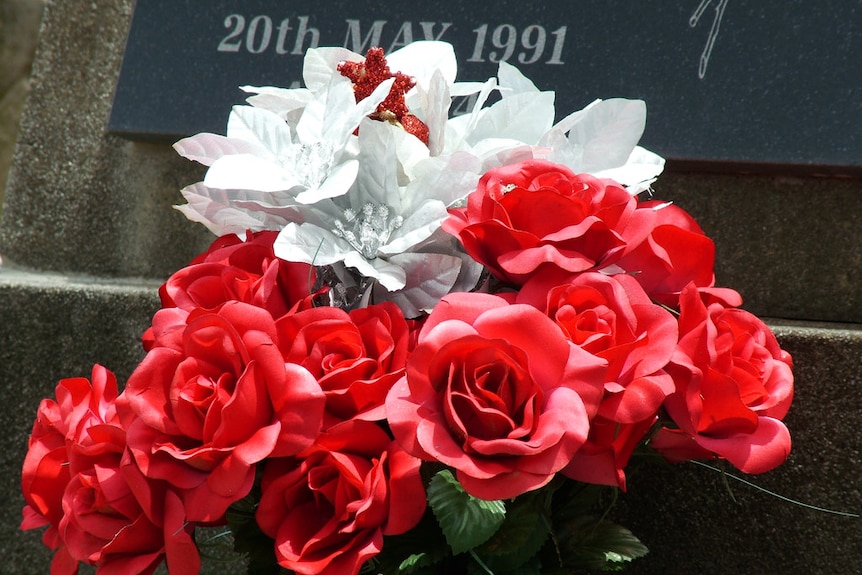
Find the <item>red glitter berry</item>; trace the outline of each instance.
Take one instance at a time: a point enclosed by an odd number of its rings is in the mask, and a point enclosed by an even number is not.
[[[402,118],[400,122],[404,130],[416,137],[427,146],[429,139],[429,130],[426,124],[425,124],[415,116],[411,114],[405,114]]]
[[[391,78],[395,78],[395,82],[386,98],[378,106],[376,110],[370,117],[375,120],[386,121],[402,126],[406,131],[417,137],[427,145],[428,141],[428,127],[409,112],[404,100],[406,93],[415,86],[415,81],[409,76],[400,72],[392,73],[386,61],[383,49],[379,47],[374,47],[368,50],[364,62],[341,62],[337,68],[338,72],[352,81],[356,100],[358,102],[368,97],[384,81]]]

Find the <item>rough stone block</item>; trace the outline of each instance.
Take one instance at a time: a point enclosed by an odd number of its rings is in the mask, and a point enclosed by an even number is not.
[[[862,211],[858,207],[862,191],[862,179],[728,174],[682,173],[669,172],[662,175],[654,185],[656,198],[672,201],[693,215],[716,246],[716,284],[734,288],[742,294],[745,308],[759,316],[814,321],[862,323]]]
[[[12,161],[13,152],[18,131],[18,121],[22,110],[29,85],[28,78],[21,78],[4,93],[0,91],[0,213],[2,213],[2,206],[5,195],[6,182]]]
[[[138,339],[157,307],[156,280],[109,279],[128,277],[163,278],[186,263],[210,241],[208,233],[169,207],[180,200],[178,189],[199,179],[203,169],[177,156],[167,145],[133,143],[104,134],[133,0],[66,0],[47,4],[42,35],[0,225],[0,249],[6,265],[0,271],[0,422],[6,431],[0,453],[5,473],[0,488],[4,521],[0,522],[0,551],[8,574],[46,572],[50,554],[40,543],[40,532],[20,533],[20,470],[37,406],[63,377],[88,376],[93,363],[100,362],[125,380],[143,355]],[[862,212],[856,209],[862,180],[669,172],[656,183],[657,197],[672,200],[694,215],[717,245],[717,283],[740,290],[748,308],[761,316],[862,323]],[[736,500],[729,497],[719,474],[693,465],[673,466],[655,464],[634,473],[614,515],[647,543],[652,554],[635,564],[630,573],[852,573],[862,559],[862,522],[798,507],[730,480]],[[859,384],[862,364],[862,326],[798,323],[776,319],[776,332],[795,359],[798,397],[787,419],[794,441],[793,452],[784,467],[752,481],[779,494],[813,505],[860,512],[862,497],[858,475],[862,446]],[[13,271],[24,267],[44,273]]]
[[[728,478],[731,496],[720,474],[693,464],[673,465],[659,463],[639,468],[614,513],[618,520],[640,537],[652,552],[632,565],[631,575],[663,575],[669,573],[759,575],[769,573],[856,573],[862,560],[862,519],[838,516],[798,506]],[[793,355],[797,394],[786,420],[794,443],[789,459],[780,468],[760,476],[744,478],[783,497],[816,506],[853,513],[862,513],[862,483],[859,472],[862,456],[862,419],[860,391],[862,384],[862,327],[782,322],[772,325],[783,347]]]
[[[0,366],[0,423],[6,431],[0,452],[6,472],[0,485],[3,521],[0,525],[0,549],[8,574],[46,572],[51,553],[40,544],[40,533],[18,531],[22,501],[19,483],[26,442],[40,399],[51,394],[57,381],[64,377],[87,376],[96,361],[115,371],[123,383],[143,354],[137,341],[158,306],[154,284],[102,284],[59,277],[2,272],[0,276]],[[765,573],[851,573],[862,557],[862,520],[839,517],[799,507],[729,479],[735,500],[728,493],[719,473],[688,464],[677,466],[656,463],[634,468],[627,493],[622,495],[613,516],[650,546],[651,554],[632,565],[632,575],[687,573],[758,575]],[[777,470],[749,480],[776,493],[809,504],[852,512],[862,512],[862,491],[858,471],[862,458],[862,413],[859,409],[862,378],[862,327],[782,322],[773,325],[783,347],[794,356],[797,390],[794,406],[786,419],[795,443],[789,460]],[[227,573],[218,563],[209,565],[213,573]]]
[[[44,4],[43,0],[6,0],[0,6],[0,213],[2,208],[6,184],[18,130],[17,126],[29,84],[29,73],[38,38],[38,31]]]
[[[15,273],[3,268],[0,272],[0,406],[0,426],[3,430],[1,452],[3,475],[0,538],[5,573],[47,573],[47,551],[40,543],[41,532],[18,532],[23,501],[20,491],[20,474],[29,436],[40,400],[52,394],[58,380],[66,377],[89,376],[94,363],[100,363],[115,371],[120,381],[124,381],[144,354],[139,340],[158,304],[155,285],[108,284],[85,279],[70,280],[65,277]]]
[[[5,261],[32,269],[121,277],[164,277],[183,265],[212,239],[201,226],[193,226],[169,206],[181,202],[180,188],[201,179],[201,167],[178,157],[168,145],[138,144],[104,134],[131,12],[131,0],[69,1],[50,3],[45,10],[40,44],[34,64],[30,94],[23,115],[0,228],[0,251]]]
[[[45,4],[44,0],[5,0],[0,6],[0,96],[21,78],[26,77],[29,71],[38,39],[38,33],[42,12]]]

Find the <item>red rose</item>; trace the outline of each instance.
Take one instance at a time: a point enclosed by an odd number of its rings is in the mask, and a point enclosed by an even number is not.
[[[646,239],[615,264],[636,279],[653,300],[673,308],[678,308],[679,292],[691,282],[708,292],[712,291],[731,305],[740,305],[741,301],[735,298],[734,291],[715,287],[714,266],[715,248],[714,243],[687,212],[675,205],[654,201],[646,201],[639,204],[638,210],[655,212],[655,225]]]
[[[479,293],[454,293],[443,298],[427,319],[416,347],[407,362],[407,375],[392,388],[386,403],[388,420],[395,435],[409,453],[424,459],[441,462],[456,469],[458,480],[469,494],[488,500],[510,498],[545,485],[563,468],[586,439],[591,415],[597,410],[604,382],[606,362],[574,345],[553,321],[531,306],[507,303],[502,297]]]
[[[608,276],[594,271],[573,276],[548,273],[540,274],[528,281],[516,297],[516,301],[530,304],[542,310],[561,327],[569,339],[594,355],[608,362],[603,398],[586,443],[576,454],[563,473],[571,478],[589,482],[625,486],[624,468],[636,444],[649,429],[666,397],[674,391],[674,382],[664,369],[677,345],[677,322],[671,314],[651,301],[635,279],[626,275]]]
[[[680,294],[680,339],[677,352],[667,370],[674,378],[678,390],[664,401],[667,412],[679,427],[679,431],[663,430],[652,442],[653,447],[675,459],[700,451],[719,455],[745,473],[761,473],[779,466],[789,454],[791,443],[788,431],[781,420],[788,411],[793,395],[792,361],[788,353],[782,350],[773,334],[761,320],[744,310],[727,307],[720,302],[705,304],[695,285],[690,283]],[[688,447],[680,439],[680,434],[690,438]]]
[[[56,389],[56,395],[60,403],[51,399],[41,400],[28,445],[28,450],[23,463],[21,486],[26,504],[24,508],[21,529],[28,530],[47,526],[42,539],[47,547],[58,552],[53,557],[52,571],[66,572],[77,567],[77,561],[70,556],[60,537],[58,527],[63,515],[62,496],[70,480],[66,439],[66,435],[69,430],[68,416],[69,408],[61,408],[61,404],[68,406],[80,401],[80,395],[88,396],[90,392],[76,393],[82,384],[76,380],[61,380]],[[84,381],[88,388],[89,382]]]
[[[316,379],[302,367],[286,363],[278,347],[274,320],[266,310],[245,303],[228,302],[215,312],[171,308],[159,310],[153,320],[154,346],[131,376],[124,393],[130,412],[124,415],[130,449],[145,476],[165,480],[181,492],[189,521],[207,522],[219,520],[229,505],[247,495],[253,483],[256,463],[268,457],[293,455],[312,443],[320,428],[325,400]]]
[[[419,471],[421,461],[407,454],[375,423],[351,419],[322,432],[315,444],[294,458],[276,459],[267,462],[262,481],[262,495],[255,518],[263,532],[275,539],[277,559],[280,565],[299,574],[356,575],[366,561],[380,552],[384,536],[405,533],[416,525],[424,514],[426,497]]]
[[[189,310],[196,308],[214,309],[225,302],[233,300],[249,303],[267,310],[276,318],[290,312],[311,307],[316,276],[313,267],[305,263],[289,262],[277,258],[273,251],[273,243],[277,235],[277,231],[263,231],[249,234],[245,242],[235,235],[221,236],[212,243],[208,250],[193,260],[190,265],[174,273],[160,289],[162,307],[178,307]]]
[[[476,260],[486,266],[499,278],[520,285],[541,268],[556,268],[570,273],[605,267],[620,258],[626,249],[641,242],[651,230],[654,212],[636,209],[637,200],[621,186],[609,180],[601,180],[586,174],[576,175],[564,166],[541,160],[533,160],[491,170],[482,177],[476,190],[468,196],[466,209],[452,210],[448,219],[444,221],[443,229],[459,238],[467,252]]]
[[[355,417],[368,420],[381,420],[385,418],[384,402],[389,389],[403,375],[408,352],[409,334],[408,325],[397,306],[388,302],[347,312],[335,307],[318,307],[284,317],[276,324],[285,360],[303,366],[315,377],[326,395],[327,427],[335,423]]]
[[[57,402],[43,400],[29,452],[25,460],[22,484],[28,505],[22,528],[29,529],[47,521],[52,523],[46,535],[46,543],[59,550],[52,563],[52,575],[77,573],[78,561],[98,566],[98,573],[150,574],[167,557],[171,572],[194,574],[199,568],[197,549],[191,537],[192,526],[185,523],[181,503],[162,490],[158,499],[153,498],[147,503],[159,506],[160,512],[152,515],[143,509],[122,467],[126,452],[125,432],[121,426],[116,410],[117,386],[114,375],[99,365],[93,367],[92,384],[84,378],[62,379],[56,390]],[[175,512],[166,514],[165,510],[172,507]],[[43,488],[47,486],[53,487],[48,493]],[[61,471],[55,467],[60,462]]]
[[[572,276],[546,274],[536,277],[525,285],[516,297],[516,302],[529,304],[542,310],[561,327],[569,339],[587,351],[608,362],[603,398],[598,413],[602,418],[621,423],[636,423],[656,416],[666,396],[674,391],[673,381],[664,370],[675,349],[678,335],[676,320],[668,311],[651,302],[635,279],[626,275],[609,276],[599,273],[585,273]]]

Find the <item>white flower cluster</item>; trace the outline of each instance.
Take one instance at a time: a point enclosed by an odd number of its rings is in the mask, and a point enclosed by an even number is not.
[[[307,51],[302,74],[306,88],[245,87],[249,105],[235,106],[229,116],[226,136],[202,133],[175,143],[178,154],[209,167],[204,180],[181,191],[188,203],[177,207],[191,220],[202,223],[217,235],[279,229],[275,250],[280,259],[334,267],[344,277],[358,275],[369,280],[376,301],[394,300],[409,318],[431,309],[444,294],[473,288],[481,272],[480,266],[459,249],[457,242],[439,229],[450,207],[462,201],[487,170],[537,157],[566,165],[575,172],[614,178],[635,194],[645,190],[663,169],[664,159],[636,145],[645,127],[646,108],[642,100],[599,100],[555,123],[554,93],[541,91],[514,67],[502,61],[497,77],[483,82],[456,82],[457,62],[452,45],[441,42],[416,42],[386,56],[390,70],[410,75],[416,84],[404,97],[409,111],[428,127],[428,145],[397,125],[368,118],[389,93],[394,80],[385,80],[366,98],[356,103],[352,81],[337,70],[340,62],[362,62],[365,57],[341,48],[320,48]],[[461,96],[475,102],[468,113],[450,118],[451,99]],[[501,97],[489,106],[489,97],[496,91]]]

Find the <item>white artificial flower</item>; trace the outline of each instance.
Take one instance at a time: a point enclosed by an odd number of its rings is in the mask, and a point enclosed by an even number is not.
[[[189,219],[202,223],[218,235],[267,229],[281,230],[274,249],[280,258],[328,267],[341,286],[361,293],[358,302],[367,302],[372,291],[376,301],[394,300],[410,318],[430,310],[447,292],[470,290],[479,279],[482,267],[466,255],[457,242],[440,229],[448,208],[461,204],[487,170],[535,158],[562,163],[574,171],[617,180],[635,194],[646,189],[664,167],[662,158],[636,145],[645,126],[645,105],[640,101],[617,99],[595,102],[555,124],[555,92],[541,91],[513,65],[501,61],[497,77],[481,82],[456,82],[457,62],[450,43],[415,42],[385,57],[390,72],[410,75],[415,85],[403,95],[408,111],[428,127],[427,145],[397,125],[368,118],[388,96],[394,80],[385,80],[357,104],[351,80],[338,71],[341,62],[364,62],[363,56],[342,48],[309,49],[303,62],[304,88],[246,87],[249,105],[232,108],[226,136],[200,134],[174,144],[180,155],[210,166],[204,181],[182,190],[188,204],[178,207]],[[473,105],[466,115],[450,118],[453,97],[469,97]]]
[[[259,95],[282,104],[293,102],[295,106],[284,105],[280,114],[269,109],[252,106],[235,106],[229,116],[226,136],[204,133],[181,140],[173,146],[183,156],[209,166],[203,182],[182,191],[189,203],[179,208],[191,219],[202,222],[218,234],[231,233],[253,221],[260,224],[246,229],[270,229],[271,219],[243,212],[278,211],[288,208],[298,215],[304,211],[294,205],[308,204],[347,193],[355,181],[358,168],[355,131],[361,120],[374,111],[389,93],[393,80],[383,82],[370,96],[357,103],[349,79],[334,75],[326,88],[294,91],[292,101],[284,92],[261,90]],[[293,126],[285,119],[296,111],[297,122]]]
[[[281,258],[320,266],[338,264],[354,269],[363,277],[373,278],[385,291],[379,293],[377,300],[388,299],[386,293],[393,292],[407,314],[418,315],[452,290],[462,273],[463,256],[451,238],[440,234],[431,239],[448,216],[447,207],[449,192],[446,186],[425,187],[419,194],[406,175],[428,156],[428,149],[416,137],[393,125],[368,119],[362,122],[359,133],[359,171],[355,187],[349,194],[317,203],[312,209],[313,215],[301,223],[290,223],[284,227],[275,243],[275,254]],[[466,275],[479,276],[477,271],[464,267]]]
[[[598,177],[613,179],[626,187],[633,195],[645,190],[665,168],[663,158],[637,145],[645,127],[646,119],[646,105],[642,100],[616,99],[596,100],[581,110],[571,114],[558,123],[542,137],[540,144],[551,148],[548,160],[565,165],[577,173],[588,173]]]

